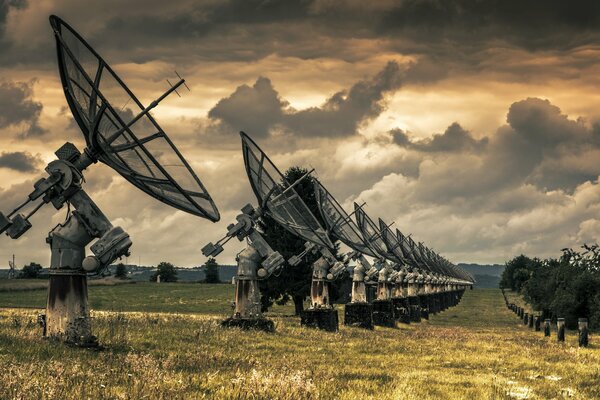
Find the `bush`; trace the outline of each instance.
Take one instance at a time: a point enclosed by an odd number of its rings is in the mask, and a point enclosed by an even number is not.
[[[39,275],[42,270],[42,266],[40,264],[31,262],[30,264],[24,266],[18,277],[18,278],[23,279],[34,279],[38,278]]]
[[[157,276],[161,275],[160,276],[160,282],[174,282],[178,281],[177,272],[174,265],[170,263],[166,262],[160,262],[157,267],[157,271],[150,277],[150,281],[155,282],[157,281]]]
[[[127,270],[126,266],[122,263],[118,263],[116,267],[115,274],[114,276],[117,278],[122,279],[126,279],[127,277]]]
[[[215,259],[211,257],[212,258],[209,258],[205,264],[205,282],[208,283],[220,283],[219,270],[219,266]]]

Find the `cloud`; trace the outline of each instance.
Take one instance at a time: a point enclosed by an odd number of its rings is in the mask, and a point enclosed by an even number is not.
[[[558,0],[548,1],[541,5],[537,3],[525,3],[514,0],[510,1],[496,0],[484,2],[475,2],[467,0],[461,0],[449,2],[425,0],[409,0],[395,4],[383,14],[377,29],[390,35],[401,35],[423,43],[466,43],[478,47],[494,41],[502,41],[532,50],[536,50],[563,47],[570,47],[592,42],[594,34],[598,35],[600,23],[600,5],[593,1],[577,1],[573,3],[565,3]]]
[[[39,155],[33,155],[28,152],[2,152],[0,155],[0,168],[6,168],[11,169],[15,171],[22,172],[34,172],[38,170],[40,165],[43,163]]]
[[[591,126],[581,119],[572,119],[546,99],[529,98],[511,104],[506,117],[507,124],[498,128],[494,134],[477,140],[455,122],[441,135],[433,135],[430,139],[416,140],[403,130],[398,129],[388,132],[388,138],[400,148],[422,155],[417,175],[411,176],[397,172],[390,172],[367,189],[350,198],[366,201],[371,209],[388,219],[395,219],[399,226],[450,254],[463,260],[473,257],[486,260],[484,249],[493,248],[496,255],[501,254],[508,258],[521,252],[543,256],[553,255],[567,245],[574,246],[586,242],[600,241],[598,234],[600,202],[600,166],[597,161],[600,154],[597,126]]]
[[[208,116],[210,119],[222,121],[232,131],[236,133],[241,130],[245,130],[257,136],[266,136],[273,127],[277,124],[281,124],[284,116],[284,111],[288,109],[290,104],[280,98],[278,93],[273,87],[271,81],[267,78],[259,77],[253,86],[243,85],[239,86],[229,97],[222,99],[209,111]]]
[[[27,127],[21,134],[21,138],[42,136],[47,131],[39,126],[39,118],[43,107],[41,103],[33,100],[33,83],[36,81],[24,82],[18,82],[0,81],[0,129],[22,124]]]
[[[443,134],[435,134],[430,138],[419,140],[413,139],[410,134],[400,129],[394,129],[388,132],[392,142],[403,148],[428,154],[437,153],[442,157],[448,157],[457,163],[451,169],[461,175],[460,184],[446,183],[444,169],[448,164],[433,157],[433,165],[443,165],[439,170],[429,164],[422,164],[420,174],[426,172],[440,178],[440,193],[431,193],[434,198],[443,191],[448,195],[473,195],[480,190],[493,190],[498,191],[515,184],[532,184],[542,189],[571,191],[584,182],[595,179],[600,173],[600,165],[595,161],[600,153],[600,144],[597,125],[589,126],[581,119],[573,120],[561,112],[560,108],[552,104],[547,99],[529,98],[513,103],[509,108],[506,119],[507,125],[499,127],[494,135],[476,140],[472,134],[457,123],[451,124]],[[429,191],[434,190],[435,185],[429,185]],[[461,153],[472,154],[467,156]]]
[[[265,137],[277,130],[282,132],[305,137],[342,137],[354,135],[361,125],[379,116],[385,109],[385,95],[396,91],[401,85],[402,72],[397,62],[390,61],[382,70],[372,77],[355,83],[350,89],[337,92],[328,98],[325,103],[318,107],[312,107],[300,110],[293,109],[286,100],[281,99],[278,93],[273,87],[269,79],[260,77],[252,87],[245,85],[239,86],[229,97],[222,99],[209,111],[208,116],[214,123],[223,124],[221,131],[230,132],[244,130],[258,137]]]
[[[434,134],[433,137],[421,140],[411,141],[410,136],[400,129],[394,129],[389,132],[392,137],[393,142],[400,146],[409,148],[425,152],[448,152],[471,151],[480,151],[485,147],[488,142],[488,138],[477,140],[472,137],[471,133],[462,128],[459,124],[455,122],[449,126],[443,134]]]
[[[31,2],[13,0],[3,2],[0,11],[0,48],[5,56],[0,61],[1,65],[43,65],[47,70],[54,67],[52,34],[47,24],[47,14],[54,13],[63,16],[77,29],[112,63],[128,62],[145,63],[159,61],[177,64],[180,69],[195,69],[200,62],[256,62],[272,56],[304,60],[335,59],[353,64],[371,59],[383,53],[410,56],[405,83],[428,84],[453,76],[484,72],[507,73],[510,79],[540,79],[554,73],[572,77],[584,71],[590,73],[599,60],[593,49],[600,38],[599,5],[592,1],[563,2],[552,0],[541,5],[514,0],[479,2],[464,0],[448,2],[427,0],[360,2],[341,0],[304,0],[284,1],[240,0],[199,2],[190,0],[171,2],[133,0],[125,4],[114,0],[81,3],[75,0],[50,0],[41,5]],[[14,31],[2,35],[7,25]]]
[[[184,74],[193,91],[179,99],[171,98],[152,112],[202,179],[222,212],[222,223],[214,224],[180,214],[134,188],[107,167],[98,164],[86,172],[86,189],[111,219],[130,230],[143,263],[165,259],[188,266],[205,261],[198,250],[205,242],[218,239],[244,203],[255,201],[243,167],[237,130],[247,129],[282,170],[292,165],[314,166],[325,184],[340,201],[368,193],[370,211],[396,217],[401,227],[467,261],[489,260],[497,262],[520,251],[538,255],[596,235],[598,227],[594,201],[587,202],[591,210],[580,205],[595,193],[600,155],[600,126],[592,125],[598,115],[594,94],[600,87],[600,32],[595,4],[547,2],[543,6],[515,1],[478,2],[321,0],[307,1],[231,1],[162,0],[102,1],[54,0],[0,3],[0,76],[23,82],[35,75],[39,80],[21,102],[30,113],[0,113],[11,124],[2,129],[1,151],[38,153],[46,160],[66,138],[81,147],[84,140],[69,113],[58,114],[65,103],[57,73],[54,40],[47,18],[53,12],[74,26],[115,69],[145,105],[158,96],[173,68]],[[48,250],[43,241],[49,228],[65,216],[49,208],[47,224],[42,214],[36,215],[34,229],[18,242],[0,241],[0,253],[22,252],[47,264]],[[17,185],[30,176],[2,167],[0,186]],[[238,249],[231,241],[220,261],[231,263]],[[156,246],[154,226],[161,226],[161,246]],[[6,193],[0,189],[3,208],[11,205]],[[31,192],[31,181],[24,186],[23,195]],[[395,60],[395,64],[383,69],[387,60]],[[36,119],[35,108],[44,104]]]

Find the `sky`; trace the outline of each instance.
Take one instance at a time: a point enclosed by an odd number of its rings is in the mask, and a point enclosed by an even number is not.
[[[455,262],[502,263],[519,254],[556,258],[562,249],[600,240],[600,3],[592,1],[544,1],[323,0],[305,1],[244,0],[222,1],[162,0],[98,1],[60,0],[0,0],[0,208],[5,214],[24,199],[63,143],[70,140],[82,150],[85,142],[68,109],[58,75],[54,39],[47,17],[54,13],[68,22],[100,53],[145,105],[162,94],[179,71],[192,91],[169,97],[152,113],[203,182],[219,208],[221,220],[216,223],[173,209],[138,190],[107,166],[98,163],[85,170],[85,189],[113,223],[129,232],[134,244],[129,262],[150,265],[166,260],[181,266],[202,265],[206,260],[199,250],[208,242],[219,240],[244,204],[256,203],[243,166],[239,133],[242,129],[255,139],[282,171],[293,165],[316,169],[315,175],[349,211],[354,201],[365,201],[367,214],[386,221]],[[31,261],[49,265],[49,250],[44,241],[50,229],[64,220],[66,212],[47,206],[32,218],[33,228],[17,241],[0,236],[0,266],[16,253],[18,266]],[[216,261],[230,264],[245,244],[231,240]]]

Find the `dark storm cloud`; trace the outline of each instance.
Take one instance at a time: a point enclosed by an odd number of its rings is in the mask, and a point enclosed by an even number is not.
[[[522,59],[509,63],[505,54],[515,48],[530,52],[542,50],[564,55],[579,46],[592,45],[600,40],[600,4],[592,1],[566,2],[555,0],[542,3],[511,0],[475,1],[465,0],[451,1],[411,0],[399,2],[375,2],[329,1],[238,0],[211,2],[161,4],[154,2],[150,5],[135,1],[110,8],[98,2],[84,9],[70,0],[55,0],[53,11],[63,15],[111,62],[133,61],[141,63],[157,60],[174,63],[185,69],[195,67],[199,61],[256,61],[272,55],[305,59],[334,58],[354,63],[372,57],[374,45],[381,51],[417,56],[408,67],[405,79],[407,83],[426,84],[457,74],[487,70],[535,78],[560,68],[547,66],[541,71],[539,65],[521,65]],[[0,64],[11,65],[22,63],[54,68],[52,36],[49,27],[40,44],[16,48],[1,34],[6,21],[9,7],[33,7],[33,3],[5,1],[0,9],[0,47],[5,51]],[[598,64],[595,57],[566,57],[561,62],[573,68]],[[567,69],[560,73],[571,75],[577,72]],[[370,42],[362,47],[356,41]],[[85,24],[92,17],[94,24]]]
[[[342,1],[248,1],[237,0],[201,5],[192,10],[182,10],[176,14],[134,12],[108,19],[104,29],[96,34],[98,38],[115,38],[120,43],[130,43],[139,49],[144,43],[150,47],[173,43],[188,44],[189,50],[212,49],[211,54],[202,54],[207,58],[237,60],[256,60],[271,54],[278,54],[303,58],[332,57],[352,60],[353,56],[348,50],[346,40],[359,39],[387,39],[389,48],[410,54],[424,54],[432,57],[417,63],[410,78],[418,82],[445,75],[444,63],[451,60],[459,64],[483,61],[481,51],[493,46],[506,44],[531,51],[538,50],[567,50],[583,45],[596,43],[600,33],[600,4],[592,1],[567,2],[555,0],[542,3],[498,0],[479,2],[465,0],[451,1],[413,0],[368,6]]]
[[[540,2],[527,2],[512,0],[473,1],[469,0],[442,1],[430,0],[407,0],[399,3],[383,15],[379,27],[381,33],[389,35],[410,38],[415,42],[426,43],[459,42],[474,45],[478,45],[495,41],[501,41],[531,50],[571,48],[580,45],[593,43],[600,30],[600,3],[593,1],[566,1],[556,0]]]
[[[39,155],[33,155],[28,152],[2,152],[0,155],[0,168],[6,168],[14,170],[20,172],[33,172],[39,169],[39,168],[42,163],[42,161]]]
[[[225,125],[221,130],[225,132],[234,132],[240,130],[246,130],[258,136],[266,136],[275,128],[296,135],[308,137],[343,137],[355,134],[360,125],[380,115],[385,109],[385,95],[398,89],[401,84],[402,73],[397,63],[391,61],[381,71],[371,78],[357,82],[350,89],[335,93],[321,106],[298,110],[292,109],[287,101],[281,99],[278,93],[267,78],[259,78],[253,86],[243,85],[239,87],[230,96],[219,101],[209,112],[208,117],[216,122]]]
[[[0,81],[0,129],[6,128],[13,125],[26,124],[27,128],[19,135],[22,137],[34,137],[43,135],[46,131],[39,126],[39,117],[43,107],[41,103],[37,102],[32,99],[32,88],[33,82],[26,83],[22,82],[16,82]]]
[[[6,32],[9,11],[13,10],[23,10],[29,7],[30,5],[28,0],[2,0],[0,3],[0,53],[3,57],[0,57],[0,66],[13,66],[19,64],[32,64],[38,66],[45,63],[49,65],[48,61],[51,60],[53,49],[46,45],[33,46],[32,48],[24,48],[17,46],[7,37]]]
[[[380,115],[385,109],[384,96],[399,89],[401,85],[402,73],[399,66],[396,62],[390,61],[383,70],[370,79],[357,82],[347,91],[342,91],[334,94],[320,107],[314,107],[289,114],[286,119],[285,123],[290,130],[306,136],[348,136],[355,133],[359,125]]]
[[[478,140],[472,137],[471,133],[462,128],[459,124],[455,122],[449,126],[443,134],[434,134],[432,138],[425,139],[416,141],[412,141],[408,135],[403,131],[399,129],[390,130],[393,142],[400,146],[426,152],[449,152],[472,151],[479,151],[483,149],[488,142],[488,137]]]
[[[243,85],[238,87],[229,97],[222,99],[209,111],[208,116],[210,119],[219,120],[228,125],[233,131],[246,130],[260,136],[265,136],[274,125],[282,123],[284,111],[288,109],[289,105],[286,101],[280,99],[278,92],[273,87],[271,81],[267,78],[259,77],[253,86]]]

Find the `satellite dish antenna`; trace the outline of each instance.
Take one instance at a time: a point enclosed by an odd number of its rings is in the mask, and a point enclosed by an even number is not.
[[[384,235],[392,224],[388,225],[381,222],[381,228],[378,228],[371,218],[367,215],[365,211],[357,209],[356,216],[357,222],[365,240],[376,250],[380,257],[378,262],[379,266],[379,272],[377,283],[376,299],[373,303],[374,307],[373,319],[375,325],[394,327],[396,318],[401,320],[401,315],[405,314],[399,301],[395,299],[402,292],[398,289],[397,280],[404,277],[401,269],[404,263],[403,257],[399,257],[395,247],[388,247]],[[386,262],[387,259],[391,264]],[[355,210],[357,205],[355,202]]]
[[[265,153],[247,134],[241,131],[242,149],[245,167],[251,185],[260,206],[256,208],[249,204],[242,208],[242,213],[236,217],[238,223],[229,225],[227,235],[215,243],[210,243],[201,250],[204,255],[214,257],[223,250],[223,244],[236,236],[239,240],[248,239],[248,245],[238,256],[238,266],[234,315],[223,322],[225,326],[257,327],[272,331],[274,327],[272,321],[267,320],[262,316],[258,279],[265,279],[281,267],[284,262],[283,258],[278,252],[273,250],[256,229],[256,225],[260,217],[266,214],[290,232],[306,241],[304,250],[301,254],[291,257],[287,262],[296,266],[306,254],[320,252],[321,256],[313,266],[313,276],[318,270],[320,278],[320,285],[311,288],[311,297],[317,297],[321,303],[328,304],[329,297],[326,283],[327,275],[345,269],[344,265],[336,260],[332,253],[334,246],[327,233],[297,193],[294,187],[309,174],[290,184]]]
[[[376,252],[372,250],[369,243],[365,241],[359,228],[352,216],[356,211],[348,214],[330,192],[316,179],[314,183],[316,197],[319,210],[330,234],[345,244],[353,250],[346,257],[358,262],[352,272],[352,284],[351,301],[345,305],[344,321],[345,325],[357,326],[369,329],[373,328],[372,312],[373,306],[368,301],[366,284],[376,277],[378,270],[366,259],[364,255],[377,258]]]
[[[367,215],[363,208],[355,202],[354,204],[356,221],[364,239],[376,253],[382,263],[388,260],[398,264],[402,262],[401,260],[397,258],[394,254],[389,252],[383,239],[382,234],[371,218]]]
[[[65,22],[56,16],[50,16],[50,22],[55,34],[57,45],[59,71],[66,98],[73,115],[85,138],[87,146],[85,152],[92,162],[100,161],[114,169],[131,183],[153,197],[171,206],[215,222],[219,220],[219,213],[212,199],[199,179],[178,150],[150,113],[160,102],[183,85],[187,88],[185,81],[175,72],[180,79],[161,96],[145,107],[111,68],[81,36]]]
[[[399,229],[396,229],[396,235],[398,243],[400,243],[402,252],[407,263],[412,267],[418,268],[419,266],[414,253],[409,244],[408,239],[409,237],[405,236]]]
[[[92,334],[87,299],[87,273],[99,273],[118,258],[129,255],[129,249],[132,244],[128,234],[121,227],[114,227],[83,189],[83,170],[99,160],[114,169],[135,186],[164,203],[189,213],[215,221],[219,220],[219,214],[211,198],[189,165],[149,112],[185,82],[182,78],[166,92],[145,108],[112,69],[78,33],[60,18],[51,15],[50,22],[56,40],[59,71],[67,102],[85,138],[86,147],[82,153],[72,143],[67,143],[55,152],[58,159],[50,162],[46,168],[48,176],[37,181],[27,200],[6,216],[0,213],[0,232],[5,232],[13,239],[17,239],[32,227],[28,219],[43,206],[50,203],[58,210],[66,204],[73,207],[64,223],[57,226],[50,232],[47,241],[51,247],[50,279],[45,319],[45,335],[82,346],[97,346],[97,340]],[[28,214],[16,214],[23,208],[34,201],[40,201]],[[91,247],[93,255],[85,257],[85,247],[95,240]]]
[[[402,246],[397,237],[390,228],[391,225],[387,225],[380,217],[379,219],[379,230],[383,241],[385,245],[387,250],[387,254],[392,254],[399,263],[404,265],[408,263],[402,250]]]

